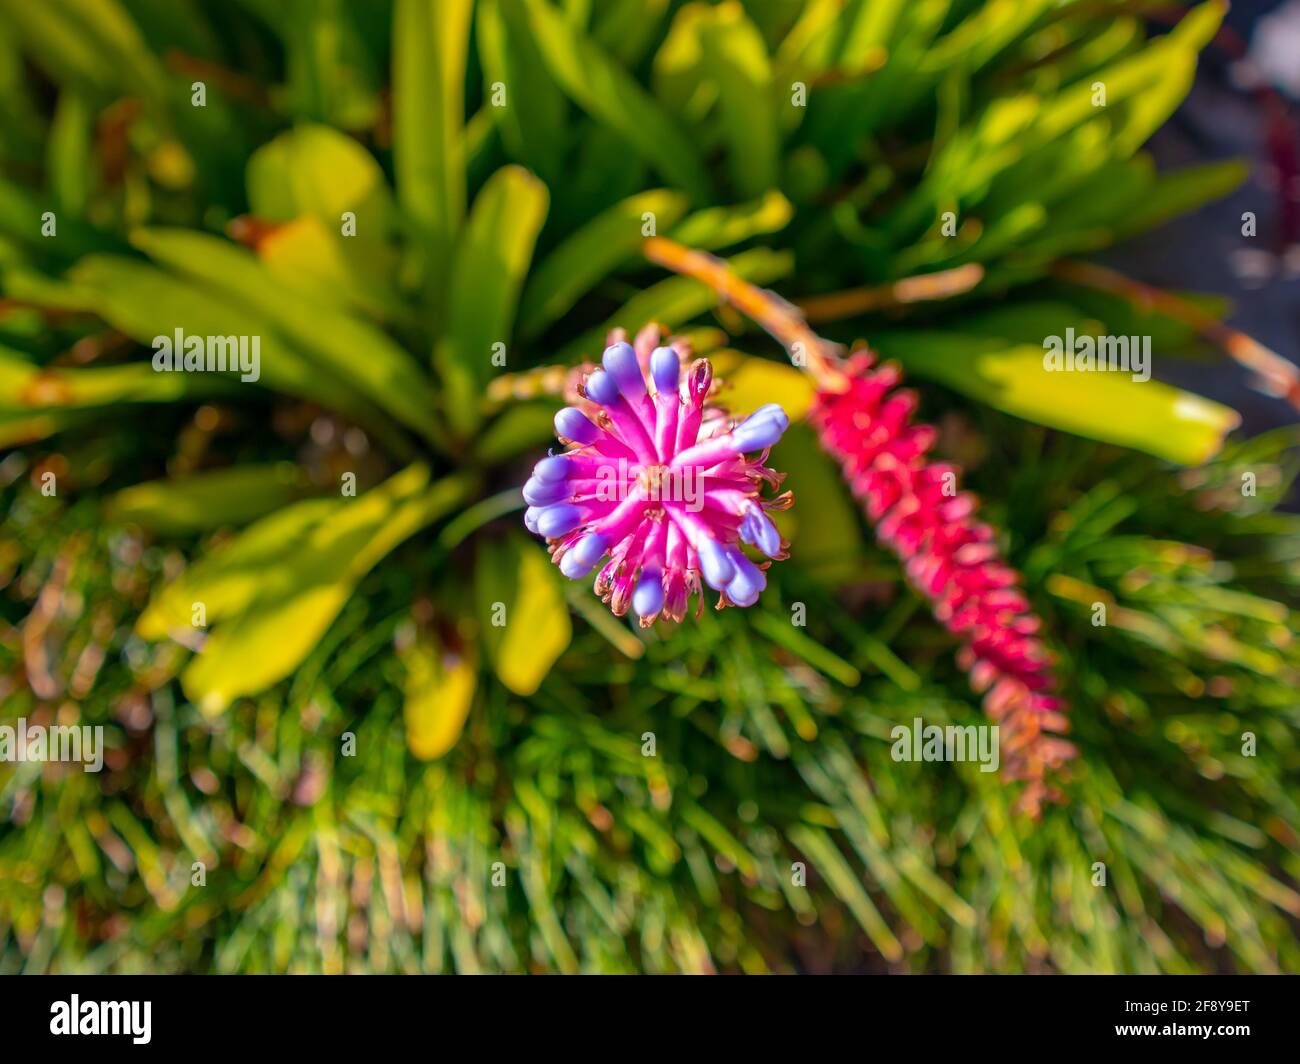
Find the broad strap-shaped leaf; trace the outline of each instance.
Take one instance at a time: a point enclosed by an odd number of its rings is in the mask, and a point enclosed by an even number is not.
[[[500,681],[515,694],[526,696],[535,692],[555,661],[568,646],[573,632],[558,570],[548,560],[544,550],[517,533],[500,540],[487,540],[481,546],[475,573],[477,611],[482,639],[489,659]]]
[[[562,181],[567,148],[573,129],[567,121],[571,105],[545,67],[529,23],[523,0],[478,0],[476,21],[478,49],[482,60],[486,95],[490,98],[485,112],[496,122],[502,142],[510,156],[533,170],[552,188]]]
[[[668,230],[682,217],[687,205],[686,196],[669,190],[651,190],[624,200],[589,221],[556,247],[530,275],[519,309],[519,335],[531,339],[572,308],[579,298],[624,262],[634,257],[647,235]]]
[[[357,214],[357,241],[386,234],[392,223],[392,200],[382,169],[370,153],[359,142],[330,127],[311,123],[303,123],[262,145],[249,159],[246,178],[249,206],[254,216],[267,221],[288,222],[305,214],[315,216],[337,232],[344,210]]]
[[[767,48],[760,32],[736,0],[716,5],[689,3],[678,11],[666,38],[655,57],[655,74],[661,95],[670,94],[676,102],[675,111],[690,113],[694,99],[714,100],[718,125],[727,150],[727,163],[732,186],[740,196],[755,197],[777,185],[780,133]],[[693,115],[702,129],[714,117],[710,108],[709,113]]]
[[[496,172],[478,194],[456,250],[445,334],[435,348],[434,358],[445,388],[445,413],[454,430],[465,435],[481,420],[482,388],[493,369],[493,355],[504,350],[508,356],[519,292],[531,261],[535,241],[545,218],[548,202],[547,188],[524,168],[509,165]]]
[[[458,653],[442,645],[436,636],[420,635],[398,653],[405,669],[403,713],[408,750],[419,760],[432,760],[442,757],[454,747],[460,736],[473,703],[477,687],[477,652],[473,643],[467,643]]]
[[[277,279],[255,256],[230,242],[208,235],[180,229],[135,230],[131,241],[158,262],[182,274],[203,280],[274,323],[301,351],[409,427],[429,438],[435,438],[433,422],[436,393],[414,359],[384,332],[367,323],[311,299]]]
[[[148,363],[93,367],[38,367],[16,352],[0,346],[0,413],[11,415],[35,414],[40,411],[78,411],[129,403],[161,403],[233,394],[237,379],[207,374],[156,373]]]
[[[671,329],[687,323],[700,314],[719,305],[720,297],[716,289],[688,277],[671,277],[639,292],[604,324],[585,333],[565,347],[558,358],[561,363],[570,363],[583,356],[596,358],[604,346],[604,339],[612,328],[622,327],[632,334],[648,323],[657,322]],[[758,285],[768,284],[789,273],[795,263],[792,253],[771,251],[765,248],[753,248],[727,260],[727,269],[737,276]]]
[[[704,203],[709,197],[710,181],[693,142],[627,72],[604,55],[600,48],[545,0],[526,0],[536,42],[553,78],[578,106],[620,135],[632,150],[669,180],[683,189],[696,203]]]
[[[268,591],[264,586],[237,616],[218,626],[181,676],[185,692],[207,713],[220,712],[236,697],[258,693],[292,673],[328,629],[357,585],[375,564],[406,538],[464,502],[469,485],[463,478],[449,478],[428,487],[428,468],[415,464],[356,500],[343,500],[339,510],[320,518],[301,541],[285,543],[290,553],[278,566],[286,572],[278,588]]]
[[[260,376],[257,385],[318,402],[355,420],[400,455],[410,448],[385,412],[369,401],[339,375],[304,350],[307,345],[294,342],[266,316],[245,305],[232,296],[190,279],[177,277],[139,259],[96,255],[82,259],[69,275],[70,285],[52,290],[39,284],[32,293],[38,300],[50,295],[61,307],[90,310],[139,343],[150,346],[158,335],[172,339],[177,328],[187,336],[256,336],[260,338]],[[224,386],[219,374],[170,373],[157,375],[146,363],[141,368],[159,379],[158,387],[205,389]],[[189,378],[190,384],[164,384],[168,378]],[[22,292],[30,290],[24,281]]]
[[[472,0],[396,0],[393,25],[393,151],[399,204],[423,238],[418,271],[436,287],[446,275],[449,255],[465,211],[466,187],[464,144],[464,82]]]
[[[873,347],[886,357],[898,358],[909,371],[935,380],[1002,411],[1054,428],[1141,451],[1183,465],[1199,465],[1218,453],[1227,434],[1240,423],[1235,410],[1155,380],[1134,381],[1129,374],[1107,371],[1053,371],[1044,367],[1044,345],[1011,341],[1002,338],[939,332],[908,331],[873,336]]]
[[[242,466],[138,484],[117,493],[106,502],[106,515],[112,520],[137,524],[154,532],[179,535],[208,530],[226,525],[242,525],[300,499],[313,490],[303,470],[288,461],[266,465]]]

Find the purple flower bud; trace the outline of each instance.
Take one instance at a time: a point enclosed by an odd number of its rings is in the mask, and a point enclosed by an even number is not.
[[[766,585],[765,574],[737,548],[732,547],[729,552],[735,572],[733,577],[726,585],[727,596],[738,606],[752,606]]]
[[[654,616],[663,608],[664,594],[661,570],[648,568],[643,570],[632,598],[632,605],[638,616],[645,618]]]
[[[756,450],[770,447],[780,439],[788,426],[788,418],[778,406],[773,409],[766,408],[748,418],[732,431],[732,440],[736,448],[742,452]]]
[[[722,590],[734,576],[734,568],[724,548],[715,540],[709,537],[701,537],[697,547],[703,578],[708,585],[716,590]]]
[[[571,579],[580,579],[590,573],[594,563],[588,563],[577,557],[573,551],[568,551],[561,559],[559,563],[559,569],[565,576]]]
[[[541,508],[534,506],[529,506],[524,513],[524,523],[529,532],[534,534],[538,534],[538,530],[537,523],[541,513]]]
[[[608,542],[606,537],[598,533],[589,533],[576,542],[570,553],[580,559],[590,567],[596,563],[604,554],[608,548]]]
[[[558,436],[586,445],[594,443],[599,437],[599,429],[579,409],[567,407],[560,410],[555,416],[554,424]]]
[[[555,504],[542,509],[537,521],[538,531],[549,539],[562,536],[583,523],[583,513],[577,506],[569,504]]]
[[[609,406],[615,403],[619,396],[619,389],[611,375],[603,370],[596,370],[587,377],[584,384],[584,390],[589,398],[603,406]]]
[[[543,480],[534,475],[523,485],[523,498],[531,506],[543,506],[569,498],[572,494],[572,488],[566,480]]]
[[[742,540],[755,546],[769,557],[773,557],[780,552],[780,535],[773,522],[759,508],[755,507],[749,510],[741,523],[740,532]]]
[[[650,366],[651,376],[658,392],[662,394],[677,394],[680,373],[680,360],[675,350],[670,347],[658,347],[651,353]]]
[[[533,477],[546,481],[564,480],[573,474],[574,464],[570,458],[565,455],[556,455],[541,459],[535,466],[533,470]]]
[[[646,394],[646,385],[634,349],[628,343],[616,343],[605,350],[602,361],[605,370],[614,381],[620,393],[629,401],[635,401]]]

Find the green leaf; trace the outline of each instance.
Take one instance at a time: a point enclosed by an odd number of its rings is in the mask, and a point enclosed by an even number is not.
[[[12,350],[0,346],[0,413],[28,416],[41,410],[76,411],[128,403],[158,403],[233,394],[236,380],[208,374],[156,373],[148,363],[80,368],[36,366]]]
[[[180,535],[231,525],[242,525],[301,498],[313,490],[303,471],[291,463],[284,462],[269,465],[245,466],[138,484],[114,494],[106,503],[106,515],[110,520],[137,524],[157,533]]]
[[[423,239],[418,271],[436,286],[445,275],[448,259],[465,210],[464,99],[465,67],[472,0],[446,0],[434,5],[425,0],[396,0],[393,26],[393,152],[399,203]]]
[[[562,179],[566,145],[573,131],[567,123],[569,104],[546,69],[531,32],[523,0],[480,0],[477,10],[477,41],[484,68],[485,93],[490,100],[486,110],[497,124],[502,143],[513,158],[527,166],[554,188]],[[497,105],[492,98],[497,91],[505,92],[504,106]]]
[[[386,415],[316,360],[306,357],[299,344],[290,342],[269,320],[226,295],[170,275],[142,261],[112,256],[92,256],[82,259],[68,275],[73,287],[61,289],[56,295],[66,305],[74,299],[85,299],[84,306],[136,341],[150,346],[158,336],[172,338],[176,328],[191,336],[260,336],[260,385],[318,402],[355,420],[400,455],[409,448]],[[221,378],[213,374],[155,373],[144,364],[136,372],[148,372],[159,380],[157,387],[208,389],[222,387]],[[165,383],[175,378],[187,378],[192,384]]]
[[[310,359],[390,413],[395,418],[430,439],[437,440],[434,422],[436,393],[412,357],[379,329],[301,294],[280,281],[248,251],[220,238],[183,229],[143,229],[132,232],[132,243],[156,261],[214,287],[270,321]]]
[[[253,154],[247,165],[247,191],[251,212],[263,221],[289,222],[303,215],[312,215],[334,232],[338,232],[344,210],[356,213],[358,241],[388,233],[391,223],[392,201],[382,170],[371,154],[355,140],[327,126],[304,123],[266,143]]]
[[[727,148],[727,162],[733,187],[741,196],[754,197],[775,186],[778,176],[779,128],[772,88],[772,76],[765,41],[740,4],[732,0],[715,6],[692,2],[679,10],[654,61],[656,83],[673,98],[679,112],[696,97],[715,98],[720,126]],[[703,113],[694,116],[703,127],[711,115]]]
[[[650,215],[656,229],[672,227],[686,210],[686,196],[667,190],[650,190],[622,201],[585,224],[554,249],[531,275],[520,306],[519,333],[525,339],[535,336],[573,307],[579,298],[621,264],[635,256],[645,238],[646,214]]]
[[[610,61],[601,50],[544,0],[526,0],[536,41],[555,81],[577,105],[621,136],[631,149],[670,181],[682,188],[696,203],[708,200],[710,181],[692,142],[646,92],[620,67]]]
[[[93,171],[91,163],[92,113],[84,98],[74,92],[66,91],[60,94],[49,134],[47,165],[52,189],[58,209],[72,215],[83,215],[90,191],[90,181]]]
[[[753,201],[735,206],[711,207],[692,213],[668,233],[672,239],[696,250],[715,250],[737,244],[756,236],[771,234],[783,230],[793,216],[793,208],[787,197],[774,190]]]
[[[416,324],[419,320],[387,281],[392,273],[387,264],[387,246],[372,246],[371,250],[382,254],[368,254],[365,244],[344,244],[354,238],[340,238],[337,228],[329,229],[315,216],[302,216],[277,228],[260,239],[256,247],[257,256],[277,280],[319,303],[341,302],[380,321],[397,321],[404,325]]]
[[[217,627],[181,676],[185,692],[207,714],[219,713],[236,697],[258,693],[292,673],[333,622],[363,576],[399,543],[462,503],[469,487],[463,479],[450,478],[428,488],[428,468],[415,464],[354,501],[343,500],[338,510],[321,518],[301,541],[284,543],[290,554],[279,564],[288,571],[279,589],[262,589],[238,616]]]
[[[139,96],[158,106],[164,102],[167,90],[165,74],[157,57],[150,51],[134,22],[118,0],[61,0],[57,3],[31,3],[26,0],[0,0],[0,12],[27,42],[29,54],[61,84],[69,84],[104,95],[116,93]]]
[[[242,615],[261,594],[289,594],[296,578],[288,562],[324,518],[339,514],[347,502],[341,498],[323,498],[302,501],[282,508],[255,522],[233,539],[199,558],[175,580],[156,591],[136,622],[135,633],[144,639],[183,638],[192,628],[193,604],[203,602],[207,624]]]
[[[439,645],[436,638],[420,636],[398,653],[405,669],[403,714],[406,730],[407,746],[412,755],[421,760],[432,760],[442,757],[454,747],[462,731],[473,701],[477,686],[477,665],[472,643],[459,655]]]
[[[1179,464],[1196,465],[1209,460],[1221,449],[1226,435],[1240,423],[1235,410],[1154,380],[1134,381],[1127,373],[1090,371],[1056,372],[1044,368],[1044,345],[1017,343],[994,337],[920,331],[884,334],[873,338],[873,344],[883,356],[898,358],[908,370],[937,381],[1004,412],[1054,428],[1141,451]]]
[[[468,434],[480,421],[483,385],[491,371],[495,345],[510,345],[517,301],[548,206],[547,188],[527,171],[514,165],[498,170],[479,193],[456,251],[446,332],[435,349],[434,360],[446,387],[445,414],[454,429]]]
[[[500,681],[512,692],[525,696],[533,694],[571,640],[571,623],[562,588],[563,578],[541,547],[524,539],[522,535],[512,534],[503,539],[481,543],[476,570],[476,593],[483,645]]]
[[[558,358],[561,363],[568,363],[597,354],[604,346],[604,340],[611,328],[622,327],[631,335],[648,323],[657,322],[671,329],[684,325],[703,312],[717,306],[721,298],[715,289],[689,277],[671,277],[638,293],[602,326],[590,330],[565,347]],[[792,253],[771,251],[765,248],[754,248],[726,260],[729,270],[743,279],[759,285],[767,284],[788,273],[793,268],[794,260]]]
[[[1249,166],[1239,159],[1182,168],[1158,175],[1150,192],[1136,207],[1117,220],[1116,235],[1124,236],[1157,226],[1170,219],[1198,208],[1208,202],[1222,198],[1239,186],[1249,175]]]

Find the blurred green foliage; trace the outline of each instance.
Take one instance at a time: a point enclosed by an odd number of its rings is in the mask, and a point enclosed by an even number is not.
[[[0,0],[0,438],[3,718],[103,724],[111,747],[100,776],[66,765],[0,764],[0,971],[633,970],[1300,970],[1296,606],[1300,567],[1296,519],[1275,510],[1295,475],[1294,433],[1221,446],[1236,417],[1218,404],[1154,382],[1048,374],[1033,349],[1064,329],[1155,335],[1161,354],[1204,354],[1185,325],[1049,277],[1061,257],[1095,250],[1227,191],[1242,175],[1235,163],[1157,175],[1140,145],[1180,102],[1223,8],[1206,2],[1150,41],[1132,4],[1051,0],[752,0],[711,4],[655,0],[296,0]],[[1061,660],[1081,756],[1065,803],[1034,824],[1011,814],[1015,795],[973,766],[897,765],[887,754],[894,722],[980,720],[944,633],[902,583],[807,432],[794,431],[775,456],[796,491],[792,551],[760,605],[667,630],[631,631],[515,532],[522,470],[548,442],[556,394],[533,369],[595,356],[608,328],[662,322],[727,367],[735,410],[800,394],[774,346],[692,279],[663,276],[639,255],[647,224],[794,301],[978,265],[978,283],[941,301],[886,304],[825,328],[839,340],[862,334],[924,381],[924,407],[1001,529]],[[152,371],[149,343],[175,332],[260,337],[261,379]],[[513,621],[494,631],[487,613],[499,601]],[[793,603],[807,605],[807,629],[788,624]]]

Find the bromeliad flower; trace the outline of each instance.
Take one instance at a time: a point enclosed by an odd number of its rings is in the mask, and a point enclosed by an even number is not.
[[[778,404],[768,404],[738,423],[720,416],[707,400],[713,383],[711,363],[696,359],[682,378],[680,354],[671,346],[659,346],[648,354],[649,383],[633,346],[620,341],[605,349],[602,368],[587,374],[580,388],[581,404],[560,410],[555,420],[557,434],[568,447],[539,461],[522,491],[528,507],[523,518],[528,529],[547,538],[552,557],[566,576],[579,580],[603,561],[594,588],[618,617],[631,605],[645,628],[661,615],[675,622],[684,619],[691,594],[698,594],[697,617],[703,606],[702,582],[721,593],[717,608],[752,605],[766,585],[767,561],[755,563],[742,551],[742,541],[775,561],[786,557],[787,546],[767,513],[790,506],[791,493],[761,499],[762,485],[778,488],[783,477],[766,466],[768,451],[788,427],[788,418]]]

